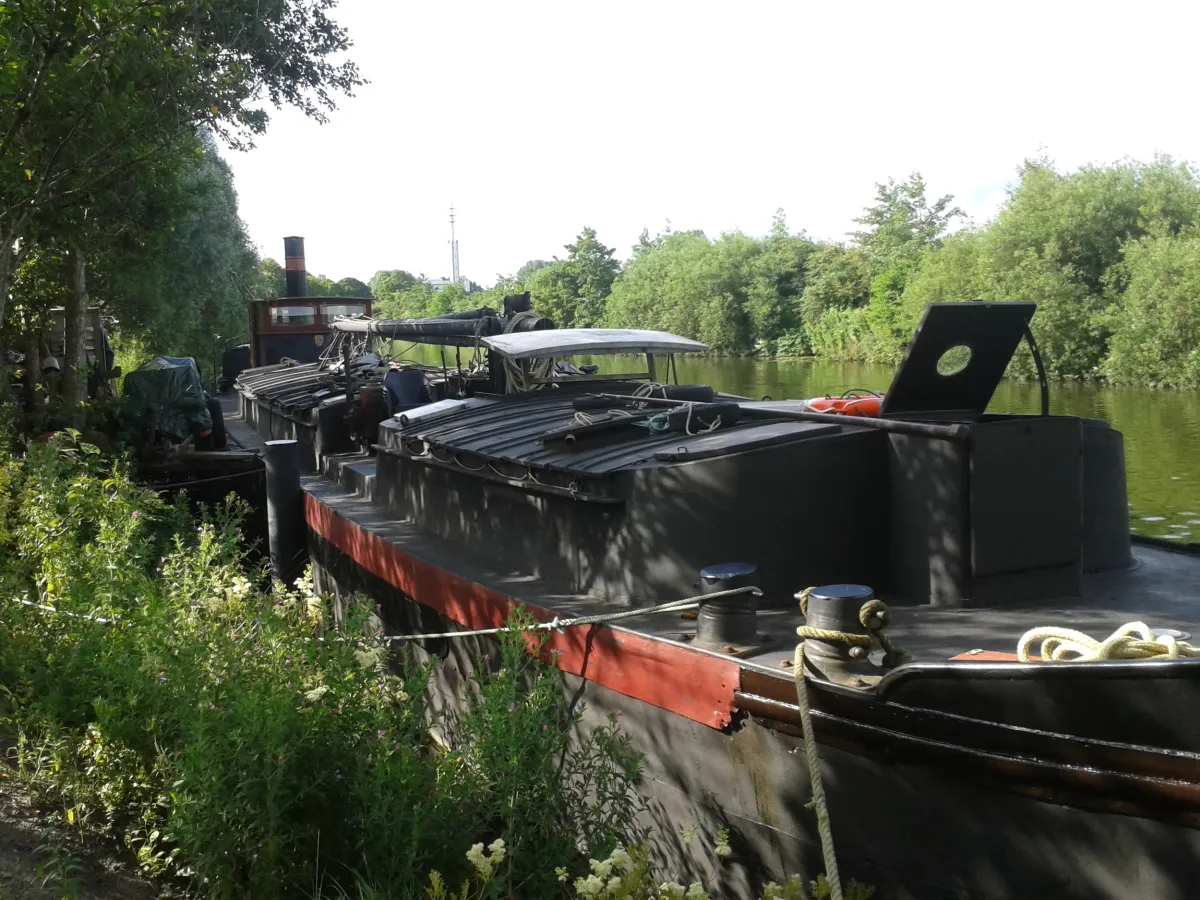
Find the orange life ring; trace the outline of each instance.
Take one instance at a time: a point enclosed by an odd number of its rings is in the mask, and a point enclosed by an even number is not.
[[[880,413],[882,398],[878,396],[870,395],[833,398],[827,397],[810,399],[805,402],[812,411],[860,417],[878,417]]]

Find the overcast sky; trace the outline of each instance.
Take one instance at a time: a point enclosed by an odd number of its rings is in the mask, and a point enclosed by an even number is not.
[[[452,0],[343,0],[335,13],[356,43],[351,54],[371,83],[345,100],[324,127],[286,110],[275,115],[267,135],[248,153],[230,152],[242,214],[261,253],[281,259],[283,235],[304,235],[310,272],[366,280],[379,268],[401,268],[435,277],[450,274],[448,207],[456,205],[462,274],[486,285],[532,258],[551,258],[587,224],[624,259],[643,228],[702,229],[712,237],[731,229],[763,235],[776,208],[785,209],[792,230],[842,240],[879,181],[920,170],[935,196],[949,192],[980,223],[995,212],[1022,159],[1045,152],[1063,167],[1166,152],[1180,159],[1200,160],[1198,3],[1038,3],[686,2],[456,2]]]

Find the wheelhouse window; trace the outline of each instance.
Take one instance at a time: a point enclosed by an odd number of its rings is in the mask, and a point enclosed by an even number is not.
[[[294,326],[313,325],[316,321],[316,308],[311,305],[288,305],[286,306],[276,306],[271,309],[271,320],[273,325],[284,326]]]
[[[322,318],[327,321],[338,316],[353,316],[365,314],[365,305],[361,304],[322,304],[321,309]]]

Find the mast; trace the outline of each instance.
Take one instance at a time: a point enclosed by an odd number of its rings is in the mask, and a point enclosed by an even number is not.
[[[455,212],[453,203],[450,208],[451,243],[452,259],[452,282],[456,285],[460,283],[460,269],[458,243],[455,236]]]

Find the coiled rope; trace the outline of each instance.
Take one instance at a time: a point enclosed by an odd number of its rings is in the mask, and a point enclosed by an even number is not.
[[[1168,634],[1156,636],[1146,623],[1138,621],[1123,625],[1101,642],[1082,632],[1070,628],[1042,627],[1032,629],[1024,634],[1018,642],[1017,653],[1020,662],[1031,662],[1031,647],[1041,644],[1040,658],[1046,662],[1109,660],[1172,659],[1200,657],[1200,648],[1179,640]]]
[[[528,361],[528,370],[523,369],[519,361],[505,357],[503,361],[507,384],[507,393],[518,393],[545,388],[544,384],[535,383],[537,380],[547,378],[554,365],[554,359],[550,357]],[[504,329],[505,334],[515,332],[519,323],[530,319],[536,319],[540,317],[530,309],[514,314],[509,320]]]

